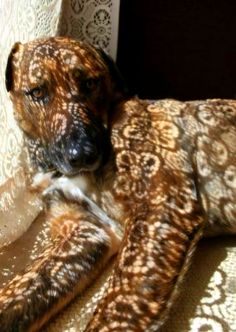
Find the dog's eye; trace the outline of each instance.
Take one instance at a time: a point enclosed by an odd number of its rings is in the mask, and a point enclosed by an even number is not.
[[[91,89],[95,87],[96,83],[96,80],[94,79],[90,79],[92,78],[88,79],[85,81],[85,86],[87,89]]]
[[[31,95],[36,98],[42,98],[44,94],[42,89],[40,88],[35,88],[35,90],[34,88],[32,92],[31,90]]]
[[[82,89],[86,92],[88,93],[91,92],[98,87],[99,83],[99,79],[95,78],[88,78],[87,80],[86,78],[82,84]]]
[[[39,101],[45,98],[46,96],[46,90],[44,86],[39,86],[41,87],[37,87],[30,90],[31,91],[26,92],[26,95],[31,96],[35,101]]]

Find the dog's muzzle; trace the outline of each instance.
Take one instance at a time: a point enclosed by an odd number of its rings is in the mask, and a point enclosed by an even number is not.
[[[50,144],[47,149],[50,156],[50,159],[55,168],[61,173],[67,175],[73,175],[82,172],[91,172],[97,170],[104,162],[107,157],[108,149],[108,138],[107,131],[104,127],[100,127],[95,130],[90,128],[85,130],[78,130],[76,129],[72,130],[70,134],[64,136],[57,141]]]

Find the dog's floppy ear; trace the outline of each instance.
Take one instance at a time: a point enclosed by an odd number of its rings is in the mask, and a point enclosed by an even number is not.
[[[114,85],[115,93],[116,93],[118,98],[125,99],[127,99],[130,95],[127,85],[125,81],[115,63],[113,60],[104,50],[97,48],[97,50],[100,55],[102,59],[106,65],[109,71]]]
[[[5,83],[6,89],[8,92],[12,90],[13,84],[13,58],[15,54],[19,49],[20,43],[18,42],[14,44],[8,57],[7,64],[5,72]]]

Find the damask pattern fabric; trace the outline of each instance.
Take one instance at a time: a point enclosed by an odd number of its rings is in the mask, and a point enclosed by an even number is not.
[[[41,201],[26,189],[29,181],[27,156],[24,150],[22,136],[13,119],[11,104],[5,91],[4,82],[4,73],[8,54],[14,42],[19,40],[24,42],[41,36],[66,35],[85,40],[105,48],[115,58],[116,52],[119,10],[119,0],[5,0],[0,2],[0,17],[1,21],[0,32],[0,155],[0,247],[5,243],[13,240],[26,230],[41,208]],[[202,242],[195,257],[190,271],[182,287],[182,294],[170,314],[170,318],[161,332],[236,332],[236,271],[235,264],[236,250],[234,237],[222,239],[207,239]],[[0,252],[0,283],[4,284],[15,273],[22,267],[22,262],[26,263],[33,259],[48,240],[48,226],[38,218],[38,223],[34,223],[22,238]],[[106,286],[110,271],[112,266],[109,266],[102,276],[90,289],[77,299],[44,330],[48,332],[82,332]],[[20,256],[19,262],[15,259],[16,255]]]

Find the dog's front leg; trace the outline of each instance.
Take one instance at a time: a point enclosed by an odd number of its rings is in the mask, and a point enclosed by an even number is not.
[[[188,197],[190,203],[176,205],[174,201],[178,200],[178,197],[170,197],[154,210],[150,211],[148,206],[140,207],[135,219],[131,220],[126,229],[123,243],[107,291],[98,306],[93,318],[87,327],[86,332],[156,332],[163,323],[172,304],[184,274],[187,268],[196,244],[201,236],[204,226],[204,220],[195,202]]]
[[[119,245],[120,239],[103,220],[95,215],[90,209],[89,205],[80,196],[80,201],[70,202],[58,192],[54,185],[53,192],[54,196],[48,214],[52,226],[52,241],[36,260],[21,273],[14,278],[7,286],[0,291],[0,328],[1,332],[18,332],[35,331],[42,327],[47,321],[73,298],[77,294],[83,291],[94,279],[101,271],[111,256],[117,252]]]

